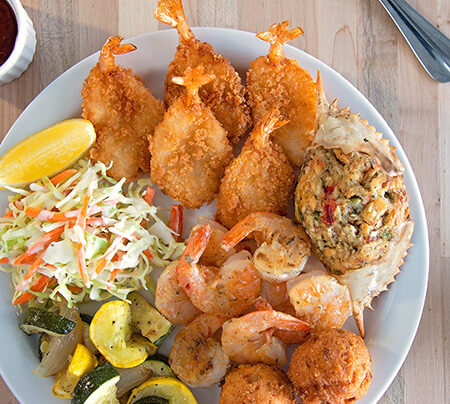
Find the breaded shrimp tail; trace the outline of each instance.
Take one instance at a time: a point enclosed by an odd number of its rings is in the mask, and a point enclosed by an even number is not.
[[[194,39],[194,35],[191,30],[186,21],[184,12],[181,0],[159,0],[157,9],[156,9],[154,14],[155,18],[161,22],[172,26],[177,29],[181,42],[187,43]]]
[[[294,28],[289,31],[289,21],[287,20],[280,23],[275,23],[270,26],[268,31],[258,33],[256,36],[260,39],[270,43],[271,44],[268,56],[271,62],[278,63],[282,60],[286,58],[283,50],[283,45],[287,42],[296,38],[304,33],[303,29],[299,27]]]
[[[263,120],[258,123],[253,130],[251,134],[251,137],[255,146],[260,149],[267,145],[270,139],[270,134],[275,130],[287,124],[290,121],[280,114],[278,107],[275,107],[265,116]]]
[[[130,43],[120,44],[124,37],[120,36],[110,36],[104,46],[102,47],[99,59],[99,67],[102,72],[110,71],[116,67],[115,62],[114,55],[124,54],[136,50],[136,46]]]
[[[215,78],[214,74],[203,74],[204,69],[203,66],[199,66],[193,69],[188,67],[185,72],[185,76],[183,77],[178,76],[172,78],[172,82],[181,86],[186,87],[187,95],[187,100],[186,104],[189,106],[194,103],[200,104],[201,100],[198,94],[199,88],[204,85],[216,79]]]

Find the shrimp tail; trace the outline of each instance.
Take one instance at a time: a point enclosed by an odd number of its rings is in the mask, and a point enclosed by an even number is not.
[[[266,212],[253,212],[248,215],[244,218],[239,221],[236,225],[225,234],[222,241],[221,246],[225,251],[229,251],[230,249],[234,247],[251,233],[260,229],[260,222],[258,218],[260,214],[266,214]]]
[[[186,20],[181,0],[159,0],[157,8],[154,14],[155,18],[161,22],[169,25],[177,29],[181,42],[187,43],[195,39],[194,35],[186,21]]]
[[[259,296],[256,300],[254,304],[256,310],[258,311],[262,311],[273,310],[273,308],[269,302],[268,301],[268,300],[261,296]]]
[[[187,95],[187,107],[194,103],[200,103],[201,101],[198,95],[199,88],[215,79],[217,77],[213,74],[203,74],[204,70],[204,66],[198,66],[193,69],[189,67],[185,70],[185,75],[181,77],[182,76],[173,77],[172,80],[173,83],[186,87]]]
[[[265,116],[256,126],[252,132],[251,137],[255,146],[259,149],[261,149],[268,144],[270,138],[270,134],[277,129],[283,126],[289,122],[279,111],[278,107],[274,107],[273,109],[268,112]]]
[[[294,331],[306,331],[310,329],[310,325],[307,323],[299,319],[288,314],[271,310],[269,312],[271,316],[274,320],[273,321],[273,327],[279,330]]]
[[[275,64],[281,62],[285,57],[283,49],[283,45],[287,42],[296,38],[304,33],[303,29],[299,27],[294,28],[289,31],[289,21],[287,20],[281,23],[277,23],[273,24],[269,27],[269,31],[261,32],[255,35],[260,39],[270,43],[271,44],[268,56],[270,61]]]
[[[118,36],[112,36],[107,39],[107,41],[102,48],[100,55],[99,64],[100,70],[104,72],[110,71],[115,68],[115,64],[114,55],[124,54],[132,51],[136,50],[136,46],[130,43],[120,44],[124,37]]]
[[[192,277],[191,276],[192,269],[197,264],[205,249],[210,239],[212,230],[208,223],[197,228],[190,238],[186,247],[180,259],[180,261],[177,267],[177,276],[180,286],[184,289],[185,293],[189,295],[189,283]]]

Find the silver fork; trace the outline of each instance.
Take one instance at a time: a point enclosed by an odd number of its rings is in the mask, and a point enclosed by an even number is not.
[[[406,40],[421,64],[432,78],[440,82],[446,82],[450,81],[450,40],[442,33],[417,12],[404,0],[379,0],[393,20]]]

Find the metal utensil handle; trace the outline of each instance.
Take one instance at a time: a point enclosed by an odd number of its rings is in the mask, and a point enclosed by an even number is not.
[[[441,82],[446,82],[450,81],[450,40],[442,33],[417,12],[404,0],[380,0],[380,1],[399,29],[413,51],[425,69],[430,75],[434,79]]]

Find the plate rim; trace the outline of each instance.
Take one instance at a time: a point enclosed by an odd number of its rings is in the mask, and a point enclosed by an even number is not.
[[[411,184],[418,197],[416,214],[423,224],[421,234],[425,248],[422,252],[425,265],[423,272],[424,281],[420,287],[420,304],[417,308],[413,321],[410,322],[411,326],[410,332],[404,341],[403,348],[399,354],[400,359],[396,365],[390,369],[389,374],[382,386],[375,395],[376,403],[385,393],[403,365],[414,341],[422,316],[427,294],[429,275],[429,234],[425,210],[421,193],[413,168],[396,135],[384,118],[366,96],[355,86],[337,71],[321,60],[299,48],[289,44],[284,44],[285,50],[295,53],[299,52],[304,56],[311,59],[320,66],[320,70],[328,72],[321,78],[331,75],[342,81],[362,98],[366,101],[368,110],[382,122],[389,131],[388,137],[391,144],[395,143],[396,151],[405,167],[405,172],[409,175]],[[17,123],[41,95],[56,85],[62,77],[82,64],[89,58],[100,54],[100,49],[82,59],[60,74],[38,92],[18,116],[5,135],[0,144],[2,149],[6,139],[10,137]],[[194,33],[208,36],[208,32],[244,34],[255,38],[254,32],[230,28],[210,27],[191,27]],[[175,29],[169,28],[145,33],[125,39],[124,42],[139,41],[142,37],[172,35]],[[4,366],[0,360],[0,373],[5,383],[16,398],[20,400],[20,389],[16,388],[13,381],[9,378]],[[325,85],[327,81],[323,80]]]

